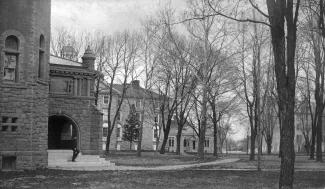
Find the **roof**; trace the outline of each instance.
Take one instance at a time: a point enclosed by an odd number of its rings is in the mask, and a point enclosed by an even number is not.
[[[129,84],[127,84],[126,88],[126,92],[125,96],[128,98],[138,98],[155,99],[162,99],[163,96],[156,93],[150,90],[142,88],[143,87],[137,87],[133,85]],[[123,91],[123,85],[115,84],[114,83],[113,88],[116,89],[121,95]]]
[[[164,96],[157,93],[147,89],[142,88],[139,84],[139,80],[135,80],[125,85],[126,89],[125,97],[128,98],[133,98],[142,99],[140,98],[153,99],[162,100],[163,97]],[[123,84],[113,84],[113,92],[116,94],[120,94],[120,96],[123,92],[124,86]],[[103,83],[101,87],[103,87],[101,91],[104,92],[108,92],[109,84],[105,84]],[[106,87],[106,91],[105,89]]]
[[[74,66],[83,67],[82,63],[66,59],[62,58],[63,57],[59,57],[52,55],[50,55],[50,63],[52,64],[65,65]]]

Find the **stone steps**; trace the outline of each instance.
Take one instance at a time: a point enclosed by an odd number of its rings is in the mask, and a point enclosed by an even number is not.
[[[76,168],[81,169],[84,167],[91,167],[93,168],[104,167],[102,168],[115,166],[115,164],[105,160],[105,158],[100,158],[99,155],[82,155],[80,152],[76,159],[76,162],[72,162],[72,150],[48,150],[48,167],[51,168]]]

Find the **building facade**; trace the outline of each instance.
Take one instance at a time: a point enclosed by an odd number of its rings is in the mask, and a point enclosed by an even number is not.
[[[161,148],[163,138],[165,137],[161,127],[162,122],[159,110],[160,104],[164,97],[147,89],[142,88],[138,80],[134,80],[124,88],[127,88],[121,108],[118,114],[118,118],[113,131],[110,142],[110,150],[130,150],[130,142],[123,140],[123,135],[124,125],[129,114],[131,105],[135,106],[139,119],[143,121],[142,150],[153,151]],[[186,124],[182,132],[180,148],[181,152],[197,152],[198,146],[198,138],[193,129]],[[99,97],[99,107],[102,111],[104,115],[103,118],[103,148],[105,151],[106,147],[108,121],[107,117],[108,115],[109,93],[108,86],[103,84]],[[166,151],[172,152],[176,152],[176,147],[177,123],[175,118],[173,118],[171,127],[166,147]],[[123,88],[123,86],[114,84],[113,89],[112,106],[111,115],[111,120],[115,116],[117,104],[121,99]],[[205,151],[208,153],[213,153],[213,132],[208,128],[205,144]],[[131,150],[137,150],[137,141],[133,141],[131,145]]]
[[[51,0],[0,0],[0,119],[0,166],[1,170],[42,168],[48,166],[48,150],[55,149],[67,149],[71,144],[70,137],[78,136],[78,143],[82,153],[97,154],[101,153],[101,138],[102,132],[101,128],[102,114],[93,104],[93,79],[99,75],[93,69],[94,56],[88,48],[85,53],[82,63],[78,63],[50,56],[51,17]]]

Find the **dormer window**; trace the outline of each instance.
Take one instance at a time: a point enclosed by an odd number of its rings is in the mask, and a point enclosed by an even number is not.
[[[19,49],[19,41],[17,37],[12,35],[10,36],[8,36],[5,41],[5,48],[4,53],[5,51],[4,64],[4,73],[3,77],[4,81],[9,81],[18,82],[18,71]]]

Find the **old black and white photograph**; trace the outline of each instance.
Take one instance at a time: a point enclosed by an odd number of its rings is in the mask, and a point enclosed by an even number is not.
[[[210,189],[325,189],[325,98],[325,0],[0,0],[0,188],[7,189]]]

